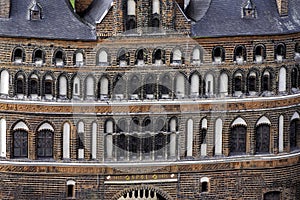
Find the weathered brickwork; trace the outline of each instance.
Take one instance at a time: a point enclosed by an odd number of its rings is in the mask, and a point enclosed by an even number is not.
[[[128,0],[118,0],[113,2],[101,20],[89,25],[95,28],[96,40],[71,40],[1,37],[0,46],[0,147],[0,199],[109,199],[118,200],[127,195],[140,195],[145,192],[153,193],[160,199],[174,200],[193,199],[251,199],[263,200],[265,194],[276,192],[280,199],[289,200],[300,199],[300,93],[300,80],[299,55],[300,33],[223,37],[190,37],[192,23],[182,11],[184,1],[159,1],[159,11],[154,14],[152,1],[145,0],[135,1],[135,15],[128,17]],[[10,18],[10,1],[0,0],[0,18]],[[288,14],[288,0],[277,0],[278,11],[282,17]],[[76,1],[76,12],[83,15],[92,0]],[[49,134],[46,139],[50,147],[40,148],[44,138],[41,132]],[[129,17],[134,19],[134,28],[128,26]],[[42,156],[46,151],[50,151],[50,156]],[[20,141],[25,145],[19,148]],[[262,56],[261,62],[256,56]],[[43,62],[36,62],[37,57]],[[162,120],[162,127],[157,127]]]

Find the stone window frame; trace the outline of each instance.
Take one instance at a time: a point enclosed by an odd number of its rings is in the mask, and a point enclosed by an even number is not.
[[[157,65],[161,64],[164,65],[166,60],[165,54],[165,50],[163,48],[159,47],[158,47],[154,49],[152,53],[152,64],[157,64]],[[159,54],[159,53],[156,52],[160,51],[160,54],[161,55],[156,55]],[[156,59],[159,58],[161,59]]]
[[[64,72],[60,74],[57,78],[57,85],[56,83],[57,87],[56,87],[57,89],[57,98],[64,99],[69,99],[69,85],[70,81],[69,81],[67,73]],[[66,95],[61,95],[60,91],[61,83],[61,78],[64,77],[65,77],[66,81],[66,86],[65,84],[66,90]]]
[[[243,124],[237,124],[230,127],[230,142],[229,149],[230,155],[245,155],[247,150],[247,125]],[[245,140],[241,141],[241,138]],[[238,148],[234,148],[235,145]],[[241,128],[242,130],[242,131],[240,130]],[[245,135],[240,135],[243,134]],[[236,137],[233,137],[234,136]]]
[[[185,62],[185,55],[183,49],[179,46],[177,46],[173,48],[170,54],[170,64],[173,65],[183,65]],[[175,58],[179,56],[180,58],[180,60],[179,60],[176,59],[175,61],[174,56]],[[178,54],[179,52],[181,54]],[[178,53],[176,53],[177,51]]]
[[[292,66],[291,73],[291,77],[290,75],[291,83],[291,88],[298,88],[299,86],[299,70],[298,66],[294,66],[293,68]]]
[[[21,94],[25,96],[27,92],[26,93],[27,89],[27,83],[26,79],[27,81],[26,74],[22,71],[18,71],[15,75],[14,79],[14,83],[15,95]],[[21,90],[23,91],[20,91],[19,81],[22,81],[22,86]]]
[[[98,82],[98,95],[97,93],[98,98],[102,101],[110,99],[112,95],[111,92],[111,82],[110,78],[108,74],[102,74]],[[101,93],[103,85],[102,86],[103,82],[101,82],[105,79],[107,79],[108,86],[107,87],[107,94]]]
[[[232,91],[234,96],[235,96],[235,92],[239,92],[243,93],[245,92],[244,89],[245,83],[244,85],[245,81],[245,78],[243,70],[239,69],[235,71],[233,75],[232,82]]]
[[[142,47],[141,47],[137,49],[135,53],[135,65],[146,65],[148,60],[148,54],[149,54],[147,49]],[[141,60],[143,63],[140,64]]]
[[[250,92],[253,92],[258,93],[259,91],[260,75],[259,75],[260,73],[258,69],[254,68],[250,69],[249,70],[249,71],[247,75],[247,93],[251,95]],[[253,81],[254,79],[254,84],[251,84],[253,83],[249,81]],[[254,87],[254,90],[252,90],[252,87]]]
[[[119,49],[117,53],[117,65],[121,67],[125,66],[129,66],[130,64],[130,54],[128,50],[129,49],[127,49],[123,47]]]
[[[236,47],[235,45],[234,54],[233,61],[238,64],[245,64],[243,63],[247,62],[247,50],[245,46],[246,45],[237,45]],[[242,56],[242,60],[238,60],[236,59],[241,58]]]
[[[204,50],[201,46],[197,45],[193,48],[193,49],[191,53],[191,60],[190,58],[191,64],[198,65],[202,64],[204,61],[204,57],[203,59],[204,54]],[[194,53],[195,55],[195,50],[199,50],[199,59],[195,59]]]
[[[66,64],[67,66],[66,55],[65,51],[61,48],[58,48],[54,51],[52,61],[53,65],[55,65],[57,67],[64,67]],[[60,64],[58,64],[58,59],[61,59],[62,63]],[[57,54],[60,53],[61,53],[61,56],[58,57]]]
[[[279,44],[278,42],[275,46],[274,44],[274,60],[278,62],[282,62],[285,58],[286,60],[286,47],[285,43],[281,42]],[[279,56],[282,56],[281,60],[277,57]]]
[[[54,139],[54,131],[49,129],[44,129],[44,128],[37,131],[36,144],[36,155],[38,159],[49,159],[54,158],[54,144],[55,146]],[[44,151],[50,150],[51,148],[51,153],[50,155],[44,152],[43,151],[42,155],[39,155],[39,149],[44,149]],[[49,145],[48,147],[49,141],[53,143],[50,143],[50,147]],[[46,135],[42,135],[42,134],[46,134]],[[52,135],[47,135],[49,134],[51,134]]]
[[[158,95],[160,99],[168,99],[172,98],[173,92],[173,81],[171,77],[171,74],[167,73],[164,73],[163,75],[162,73],[159,79],[158,94]]]
[[[29,135],[28,130],[19,128],[18,129],[14,129],[12,132],[12,157],[15,158],[19,159],[20,158],[28,158],[29,152],[29,148],[28,150],[29,144]],[[21,141],[17,143],[22,144],[22,147],[17,147],[24,150],[26,149],[26,155],[24,155],[21,153],[23,155],[16,156],[16,149],[15,151],[16,147],[16,140],[15,135],[16,137],[15,133],[22,131],[23,133],[22,137],[21,135],[19,139],[20,140],[21,138]],[[27,133],[26,134],[26,136],[23,134]],[[26,137],[26,142],[24,139],[25,139],[25,138]],[[24,145],[26,146],[23,146]]]
[[[37,96],[40,96],[40,77],[38,72],[37,71],[33,71],[28,77],[28,95],[37,94]],[[33,93],[33,88],[34,89],[32,86],[32,81],[35,81],[36,83],[36,89],[34,91],[37,91]]]
[[[96,58],[96,65],[99,66],[109,66],[111,62],[111,56],[108,48],[101,48],[97,51]],[[100,55],[103,52],[107,53],[106,54],[106,58],[107,62],[101,62]]]
[[[143,91],[142,92],[141,77],[137,74],[132,74],[129,78],[127,83],[128,93],[128,98],[131,100],[136,100],[141,99],[141,95]]]
[[[21,64],[25,62],[26,60],[26,54],[25,50],[22,46],[18,46],[14,48],[12,52],[11,62],[13,62],[15,64]],[[22,54],[17,56],[16,53],[17,55],[17,51],[21,51],[20,54]],[[18,58],[18,62],[17,60]]]
[[[126,77],[123,76],[125,75],[118,73],[120,74],[116,74],[113,80],[113,86],[112,90],[113,89],[112,94],[114,97],[112,98],[116,99],[121,100],[125,98],[126,92]]]
[[[93,74],[89,74],[85,77],[84,82],[84,98],[87,99],[92,100],[96,100],[94,99],[98,96],[95,94],[97,94],[96,90],[97,86],[97,82],[96,78]],[[93,94],[88,95],[89,89],[93,88],[92,93]],[[91,81],[92,79],[92,85],[88,85],[89,78]]]
[[[220,64],[224,62],[225,62],[226,56],[226,52],[224,47],[222,46],[215,46],[212,50],[212,62],[216,64]],[[215,59],[218,58],[217,60]]]
[[[40,48],[36,48],[36,50],[35,48],[32,54],[32,63],[33,63],[38,66],[43,66],[41,65],[45,64],[46,60],[46,54],[45,50],[44,50]]]
[[[66,197],[67,199],[71,199],[75,198],[76,194],[75,193],[75,188],[76,182],[73,180],[68,180],[66,183]]]
[[[292,118],[290,122],[289,131],[289,139],[290,151],[292,151],[300,148],[300,121],[299,117],[295,118]]]
[[[265,116],[261,116],[263,117],[260,117],[255,126],[254,132],[255,144],[255,154],[270,154],[271,150],[271,123],[269,119]],[[268,131],[268,133],[267,133],[263,131]],[[258,146],[259,142],[261,144]],[[265,128],[266,130],[262,129]],[[266,148],[268,149],[263,149]],[[259,135],[259,139],[258,137]]]
[[[86,63],[85,51],[82,49],[78,49],[74,51],[73,56],[73,66],[77,67],[81,67],[85,65],[86,64],[85,61]],[[82,60],[77,57],[80,55],[82,55]]]
[[[191,73],[190,74],[189,79],[188,77],[188,81],[190,88],[189,86],[188,91],[190,98],[197,98],[201,96],[202,94],[202,77],[199,71],[196,70]],[[193,77],[197,76],[198,78],[198,87],[194,87],[196,83],[194,83],[193,78]],[[198,89],[197,90],[197,92],[194,92],[194,88]]]
[[[253,49],[253,61],[259,64],[264,62],[266,59],[267,55],[266,50],[266,46],[264,44],[258,43],[260,44],[256,44]],[[256,56],[261,56],[261,60],[258,60],[260,59]],[[259,48],[261,49],[258,49]]]
[[[201,187],[201,193],[209,193],[210,189],[210,179],[207,177],[203,177],[200,179]]]
[[[149,73],[144,77],[143,92],[144,99],[156,99],[157,93],[157,78],[155,74],[154,73],[152,74],[153,73]]]
[[[269,68],[265,68],[262,73],[261,80],[261,92],[269,91],[270,92],[272,91],[273,87],[272,82],[273,84],[273,77],[272,72]],[[268,80],[265,79],[268,78]]]
[[[53,98],[55,95],[55,79],[52,73],[53,72],[46,72],[43,77],[42,80],[42,94],[43,96],[48,95],[52,95]],[[50,78],[50,79],[48,78],[49,76]]]

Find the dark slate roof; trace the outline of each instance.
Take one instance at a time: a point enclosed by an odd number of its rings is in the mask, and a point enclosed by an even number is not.
[[[242,18],[242,6],[247,0],[212,0],[206,12],[203,17],[203,12],[197,12],[198,6],[200,6],[200,2],[206,1],[208,0],[192,0],[194,4],[188,11],[191,18],[196,20],[197,22],[192,25],[192,36],[207,37],[237,36],[252,35],[262,35],[285,34],[289,33],[300,32],[300,0],[289,0],[289,15],[285,17],[280,17],[277,9],[276,0],[252,0],[257,10],[257,18],[253,19]]]
[[[42,8],[42,20],[29,20],[29,10],[33,5],[31,0],[11,0],[11,10],[9,19],[0,18],[0,36],[11,37],[41,38],[48,39],[78,40],[96,40],[96,35],[95,31],[93,27],[89,26],[78,18],[74,13],[68,0],[36,0]]]
[[[113,2],[113,0],[94,0],[87,10],[85,15],[84,18],[85,20],[94,25],[95,23],[99,23],[104,17],[107,13],[111,7]]]
[[[200,20],[205,14],[210,6],[211,0],[191,0],[185,11],[187,16],[193,20],[196,21]]]

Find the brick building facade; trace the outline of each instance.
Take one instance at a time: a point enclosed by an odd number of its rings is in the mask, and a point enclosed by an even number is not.
[[[296,9],[300,4],[295,0],[267,0],[263,2],[256,0],[242,0],[234,2],[210,0],[172,1],[164,0],[96,0],[76,1],[76,13],[68,1],[27,0],[29,1],[0,0],[0,158],[0,199],[161,199],[300,199],[300,117],[299,113],[300,61],[300,15]]]

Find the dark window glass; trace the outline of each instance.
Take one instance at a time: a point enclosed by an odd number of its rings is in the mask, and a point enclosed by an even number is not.
[[[249,91],[256,91],[256,77],[254,76],[250,76],[248,81],[249,83]]]
[[[241,91],[242,88],[241,83],[242,85],[241,81],[242,82],[241,80],[241,76],[237,76],[234,78],[235,84],[234,90],[237,91]]]
[[[201,192],[208,192],[208,182],[204,181],[206,182],[202,182],[201,185]]]
[[[270,79],[269,75],[264,75],[262,79],[262,91],[270,91]]]
[[[270,137],[270,126],[265,124],[261,125],[260,124],[257,128],[256,126],[256,153],[269,153]]]
[[[38,83],[36,79],[31,79],[30,82],[30,87],[31,85],[30,90],[30,94],[38,94]]]
[[[48,130],[43,130],[38,133],[37,150],[37,157],[42,158],[49,158],[53,157],[53,132],[52,132]]]
[[[290,125],[290,146],[291,150],[298,148],[297,140],[299,139],[299,134],[300,130],[299,132],[300,126],[299,119],[296,119],[292,120],[292,121]]]
[[[70,197],[74,197],[74,185],[68,185],[67,188],[67,197],[72,198]]]
[[[206,128],[202,128],[201,130],[200,139],[200,144],[206,144],[206,139],[207,129]]]
[[[236,126],[232,128],[231,133],[230,149],[230,153],[234,154],[245,153],[246,151],[246,127],[244,126]]]
[[[166,144],[166,136],[164,134],[160,133],[156,135],[155,136],[155,144],[154,142],[155,146],[154,145],[155,154],[156,158],[160,159],[164,158],[164,148]]]
[[[293,68],[291,74],[291,84],[292,88],[297,88],[298,86],[298,70],[295,68]]]
[[[16,93],[19,94],[24,94],[24,86],[23,79],[18,79],[16,83],[17,84],[16,87],[16,91],[17,89]]]
[[[45,81],[45,94],[52,94],[52,81]]]
[[[28,157],[28,135],[27,131],[23,130],[18,130],[14,132],[13,137],[13,155],[15,158]]]

